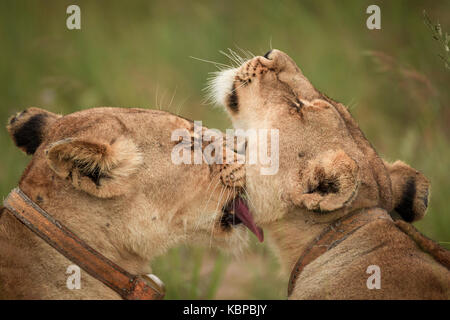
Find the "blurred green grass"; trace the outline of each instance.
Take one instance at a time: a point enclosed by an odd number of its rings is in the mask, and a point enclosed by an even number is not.
[[[81,7],[82,30],[68,31],[65,25],[67,6],[75,2],[63,0],[43,1],[3,0],[0,5],[0,122],[6,124],[8,116],[29,106],[40,106],[57,113],[69,113],[81,109],[105,105],[164,109],[192,119],[203,120],[204,125],[222,130],[230,126],[229,120],[221,110],[204,105],[202,92],[209,72],[215,71],[212,65],[193,60],[190,56],[228,63],[219,50],[243,48],[263,55],[271,45],[288,53],[299,65],[307,77],[324,93],[348,106],[369,139],[384,158],[389,160],[402,159],[428,176],[433,184],[428,215],[416,226],[427,235],[441,242],[450,242],[450,215],[449,211],[450,185],[449,173],[450,163],[450,108],[449,73],[437,55],[440,49],[423,23],[422,10],[426,10],[433,21],[439,20],[446,32],[450,30],[449,1],[275,1],[263,0],[256,2],[230,1],[215,1],[181,2],[172,0],[158,1],[75,1]],[[168,285],[168,298],[230,298],[269,299],[284,298],[287,277],[279,275],[279,266],[268,248],[253,242],[247,256],[237,260],[205,248],[175,248],[155,261],[154,270]],[[3,129],[0,134],[0,146],[3,151],[0,160],[0,194],[3,198],[16,184],[29,159],[16,149]],[[382,30],[368,30],[365,25],[367,6],[375,3],[381,7]]]

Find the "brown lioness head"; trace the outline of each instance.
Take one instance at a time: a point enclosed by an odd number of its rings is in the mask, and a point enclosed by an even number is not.
[[[351,210],[366,207],[380,207],[390,211],[396,210],[407,222],[422,219],[427,207],[429,182],[422,174],[402,162],[391,164],[385,163],[379,156],[363,134],[345,106],[328,98],[314,87],[288,55],[278,50],[272,50],[265,55],[254,57],[236,68],[223,71],[212,81],[212,94],[218,103],[224,105],[236,129],[275,129],[279,131],[279,171],[273,175],[261,175],[260,170],[261,164],[248,165],[246,170],[247,186],[254,212],[257,214],[257,222],[266,223],[277,220],[292,212],[305,214],[309,219],[317,221],[331,221]]]
[[[62,116],[37,108],[29,108],[10,119],[7,128],[15,144],[32,158],[19,183],[20,188],[36,203],[75,232],[81,238],[120,264],[132,264],[135,270],[137,261],[148,267],[148,260],[174,245],[185,242],[201,242],[231,248],[239,248],[246,238],[247,232],[243,225],[232,217],[232,202],[238,196],[244,181],[243,164],[174,164],[170,156],[178,142],[171,139],[171,133],[177,129],[186,129],[193,141],[182,146],[191,154],[196,140],[192,122],[166,112],[152,110],[113,108],[94,108]]]

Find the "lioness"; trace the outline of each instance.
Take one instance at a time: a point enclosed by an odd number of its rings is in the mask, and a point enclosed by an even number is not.
[[[422,218],[427,208],[429,183],[421,173],[400,161],[391,164],[384,162],[364,136],[345,106],[332,100],[316,90],[289,56],[279,50],[272,50],[264,56],[254,57],[238,67],[220,72],[212,83],[212,93],[217,102],[225,106],[235,128],[245,129],[279,129],[279,172],[274,175],[260,175],[260,164],[246,166],[246,179],[251,208],[255,215],[255,221],[268,230],[285,268],[291,272],[289,288],[290,299],[450,299],[450,253],[422,235],[408,223]],[[395,210],[404,219],[395,222],[388,213]]]
[[[86,243],[129,272],[135,274],[146,274],[151,271],[149,263],[152,258],[163,253],[169,248],[181,243],[201,242],[236,249],[245,243],[246,231],[239,217],[241,207],[235,208],[244,179],[243,164],[223,164],[175,165],[171,160],[171,153],[177,141],[171,141],[172,130],[186,128],[195,142],[196,138],[192,122],[165,112],[152,110],[112,108],[95,108],[62,116],[37,108],[30,108],[11,118],[6,128],[17,146],[32,157],[19,182],[20,188],[28,197],[67,227]],[[100,282],[82,271],[81,290],[69,290],[66,285],[67,277],[66,271],[72,263],[29,230],[3,208],[0,220],[0,299],[118,299],[118,295]],[[193,145],[188,143],[184,146],[190,153]],[[251,220],[246,210],[241,218]]]

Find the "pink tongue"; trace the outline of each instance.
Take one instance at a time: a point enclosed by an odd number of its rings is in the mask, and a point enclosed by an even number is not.
[[[246,204],[242,199],[238,197],[235,201],[234,204],[234,210],[236,215],[248,229],[254,233],[260,242],[263,242],[264,238],[263,230],[259,227],[257,227],[253,219],[253,217],[248,208]]]

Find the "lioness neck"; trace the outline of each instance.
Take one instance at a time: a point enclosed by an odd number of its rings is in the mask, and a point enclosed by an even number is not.
[[[78,286],[75,280],[76,274],[74,270],[68,268],[76,264],[69,260],[36,235],[5,210],[0,222],[0,299],[116,299],[120,298],[115,292],[96,279],[87,274],[84,270],[80,269],[80,281]],[[136,260],[116,257],[114,253],[105,251],[102,247],[101,253],[131,272],[141,269]]]
[[[77,284],[74,277],[78,276],[72,267],[77,264],[69,260],[17,220],[9,211],[6,210],[0,220],[0,292],[1,298],[8,299],[120,299],[119,295],[98,280],[87,274],[84,270],[80,269],[80,285],[70,285],[68,282]],[[51,194],[39,193],[39,187],[28,188],[26,184],[22,184],[21,188],[28,196],[36,202],[39,196],[41,207],[73,232],[86,243],[107,258],[131,273],[136,274],[150,273],[149,260],[144,260],[138,254],[133,254],[122,245],[119,237],[124,237],[124,232],[119,228],[124,224],[115,220],[110,211],[99,208],[90,208],[80,207],[79,203],[83,203],[82,199],[77,199],[73,194],[70,196],[61,191]],[[72,201],[61,201],[60,197],[65,197]],[[64,202],[64,206],[58,205]]]
[[[289,274],[300,256],[312,240],[320,234],[323,229],[327,227],[328,223],[313,223],[299,217],[292,216],[269,224],[266,228],[272,239],[283,269],[288,274]]]

